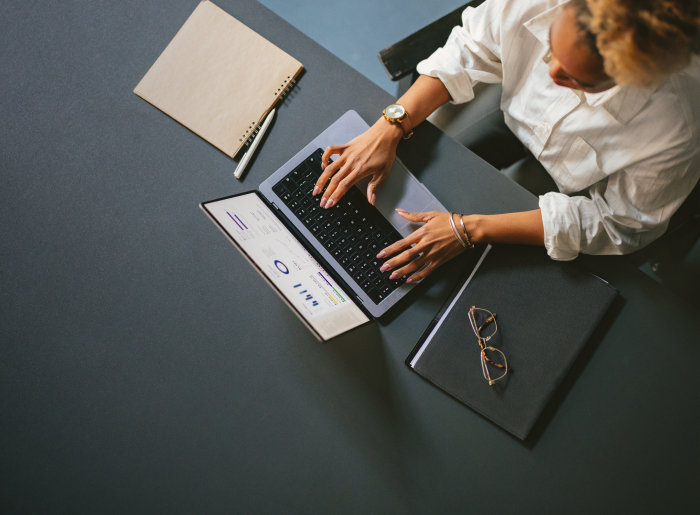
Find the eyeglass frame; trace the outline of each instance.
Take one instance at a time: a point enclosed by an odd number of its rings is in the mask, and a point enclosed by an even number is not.
[[[498,330],[496,319],[496,314],[485,309],[472,306],[469,311],[468,315],[474,332],[477,337],[479,345],[481,350],[480,355],[483,377],[488,381],[490,386],[493,386],[495,382],[505,377],[508,372],[512,372],[512,368],[509,367],[505,355],[501,350],[485,344],[495,335]],[[475,309],[488,313],[490,316],[480,327],[476,328],[476,321],[473,313]],[[500,353],[503,358],[504,364],[496,363],[489,359],[486,354],[486,350]],[[487,363],[493,366],[504,370],[503,375],[495,379],[492,378],[488,369]],[[480,334],[484,327],[492,322],[494,323],[495,329],[493,333],[487,337],[482,337]]]

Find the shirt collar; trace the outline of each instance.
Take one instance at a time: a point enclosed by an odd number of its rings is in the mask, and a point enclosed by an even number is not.
[[[655,89],[645,89],[620,86],[615,86],[599,105],[603,108],[621,124],[626,125],[639,113],[649,100]],[[569,2],[568,0],[541,13],[524,23],[524,27],[534,35],[543,45],[545,49],[544,61],[548,64],[551,56],[549,49],[549,30],[554,20]]]

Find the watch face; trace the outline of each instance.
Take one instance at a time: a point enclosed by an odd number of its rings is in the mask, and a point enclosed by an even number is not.
[[[404,107],[398,104],[394,104],[387,107],[385,112],[386,112],[387,117],[394,119],[401,118],[405,113]]]

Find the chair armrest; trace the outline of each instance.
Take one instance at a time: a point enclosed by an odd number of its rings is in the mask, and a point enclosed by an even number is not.
[[[382,50],[378,54],[379,59],[392,81],[396,81],[412,73],[420,61],[428,57],[446,41],[453,27],[461,24],[461,17],[464,10],[469,6],[476,7],[486,0],[472,0],[466,4],[414,33],[400,41]]]

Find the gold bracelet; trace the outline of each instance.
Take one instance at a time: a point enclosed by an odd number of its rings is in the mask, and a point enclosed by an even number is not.
[[[455,223],[453,219],[453,216],[457,213],[453,212],[450,212],[449,218],[451,226],[457,239],[464,248],[468,247],[459,234]]]
[[[468,248],[474,248],[474,244],[472,243],[471,242],[464,223],[463,219],[463,215],[460,214],[459,217],[460,221],[466,240]]]

